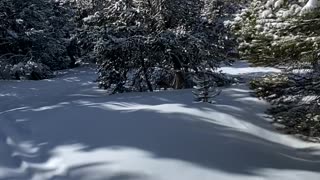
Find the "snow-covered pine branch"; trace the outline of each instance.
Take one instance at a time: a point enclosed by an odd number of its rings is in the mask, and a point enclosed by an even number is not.
[[[270,0],[265,3],[262,1],[256,0],[251,3],[249,7],[243,10],[237,16],[234,21],[233,26],[234,31],[238,37],[240,54],[246,59],[258,64],[270,65],[279,64],[308,63],[316,69],[318,58],[319,47],[318,46],[319,42],[320,32],[317,27],[320,23],[319,19],[320,15],[318,9],[319,1],[309,0],[308,2],[296,1],[292,1],[284,3],[280,0],[276,1]],[[312,11],[305,12],[307,9]]]

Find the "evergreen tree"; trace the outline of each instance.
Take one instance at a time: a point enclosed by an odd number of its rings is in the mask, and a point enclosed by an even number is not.
[[[320,22],[320,18],[319,4],[318,0],[310,0],[306,1],[300,0],[293,0],[289,1],[279,0],[267,0],[269,1],[253,0],[249,7],[244,9],[235,19],[233,28],[238,38],[240,53],[244,59],[248,59],[255,64],[266,65],[285,65],[282,67],[288,67],[284,73],[277,75],[267,76],[251,82],[251,86],[256,90],[258,96],[262,96],[274,105],[269,112],[273,115],[275,122],[280,123],[285,125],[285,132],[297,134],[302,134],[306,136],[320,136],[320,130],[319,115],[320,110],[319,105],[320,100],[319,93],[320,82],[319,75],[319,54],[320,32],[319,28]],[[301,74],[292,71],[300,68],[309,70]]]
[[[151,91],[156,87],[158,82],[163,83],[163,79],[167,80],[166,84],[174,88],[178,89],[186,87],[192,87],[192,74],[199,72],[199,67],[214,70],[221,62],[226,60],[231,51],[234,50],[234,42],[224,22],[230,15],[221,9],[227,4],[223,1],[185,0],[152,0],[148,1],[134,0],[126,0],[126,1],[114,0],[105,2],[95,1],[87,2],[90,4],[87,9],[79,8],[79,26],[82,26],[82,31],[79,35],[81,46],[90,59],[95,59],[99,65],[99,77],[98,81],[101,87],[108,89],[113,93],[128,91],[143,91],[147,90]],[[165,78],[161,77],[157,77],[157,74],[165,74],[162,72],[166,72]],[[220,11],[209,12],[215,8],[222,10]],[[208,4],[213,9],[208,9]],[[82,1],[79,1],[80,8]],[[231,7],[230,3],[227,7]]]
[[[313,69],[318,69],[318,62],[320,32],[318,27],[320,22],[319,19],[320,14],[318,10],[318,2],[314,0],[310,0],[307,2],[298,1],[270,0],[266,1],[254,0],[247,9],[244,9],[235,20],[234,28],[240,44],[239,49],[243,59],[247,59],[256,64],[279,65],[287,64],[298,66],[308,64],[313,65]]]
[[[13,78],[18,79],[24,78],[31,79],[41,79],[49,76],[51,70],[63,69],[68,67],[70,60],[67,55],[67,50],[68,40],[73,27],[72,20],[71,22],[72,12],[68,8],[61,5],[59,1],[41,0],[0,0],[0,78],[9,79]]]
[[[218,88],[217,84],[213,78],[212,77],[212,72],[209,72],[201,71],[194,76],[194,83],[196,84],[194,87],[193,93],[196,101],[211,103],[213,102],[213,98],[220,94],[221,91]]]

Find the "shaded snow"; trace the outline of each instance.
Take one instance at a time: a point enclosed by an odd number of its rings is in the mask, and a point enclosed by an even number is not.
[[[304,142],[291,136],[281,134],[273,129],[264,112],[268,106],[266,102],[250,96],[251,90],[244,84],[236,85],[223,89],[221,95],[216,98],[216,104],[193,103],[191,90],[169,91],[150,93],[132,93],[110,96],[106,96],[104,91],[97,89],[93,80],[97,77],[92,68],[78,68],[61,72],[57,78],[43,81],[0,81],[0,116],[0,179],[29,180],[177,180],[211,180],[215,179],[228,180],[299,180],[303,179],[316,180],[320,179],[320,145]],[[225,73],[250,77],[280,71],[272,68],[250,67],[244,62],[237,62],[234,67],[224,67],[220,69]]]

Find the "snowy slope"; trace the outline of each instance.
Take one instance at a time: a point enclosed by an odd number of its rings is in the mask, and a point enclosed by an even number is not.
[[[320,145],[304,142],[289,136],[278,133],[269,123],[264,112],[269,105],[265,102],[250,96],[251,92],[245,84],[236,85],[223,89],[222,94],[216,98],[217,104],[193,103],[191,90],[172,91],[151,93],[132,93],[110,96],[106,96],[103,91],[97,89],[93,81],[96,77],[93,68],[80,68],[62,72],[57,78],[49,80],[16,82],[12,81],[0,81],[0,179],[7,180],[140,180],[211,180],[215,179],[228,180],[318,180],[320,176]],[[248,75],[279,71],[271,68],[249,68],[245,62],[240,62],[234,67],[223,67],[222,71],[235,75],[240,74],[244,76]]]

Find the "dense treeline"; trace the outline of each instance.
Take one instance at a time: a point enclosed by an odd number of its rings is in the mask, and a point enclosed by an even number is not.
[[[72,19],[73,13],[70,8],[61,6],[60,3],[46,0],[0,0],[0,78],[7,79],[38,79],[47,78],[50,74],[50,70],[56,70],[66,68],[70,65],[71,61],[66,50],[69,43],[69,39],[74,28],[73,26]]]
[[[202,70],[214,72],[215,68],[229,57],[235,54],[235,42],[230,33],[229,28],[225,23],[239,8],[230,1],[214,0],[151,0],[147,1],[135,0],[39,0],[23,1],[4,0],[0,2],[1,30],[0,46],[1,70],[0,78],[7,79],[39,79],[46,78],[50,75],[50,71],[74,66],[76,60],[89,61],[99,64],[99,76],[98,80],[100,87],[107,89],[112,93],[128,91],[151,91],[156,88],[183,88],[192,86],[192,76]]]
[[[171,87],[178,89],[192,86],[192,75],[207,68],[213,72],[218,65],[228,57],[234,49],[235,45],[228,28],[223,21],[236,11],[236,7],[229,2],[225,1],[183,0],[152,0],[148,1],[132,0],[121,1],[113,0],[110,1],[94,1],[88,6],[88,1],[78,1],[78,6],[80,10],[79,15],[81,18],[81,33],[79,37],[82,39],[81,47],[89,57],[87,58],[96,60],[99,65],[99,77],[98,81],[100,86],[106,89],[110,89],[112,93],[128,91],[152,91],[156,88],[162,87],[167,88]]]

